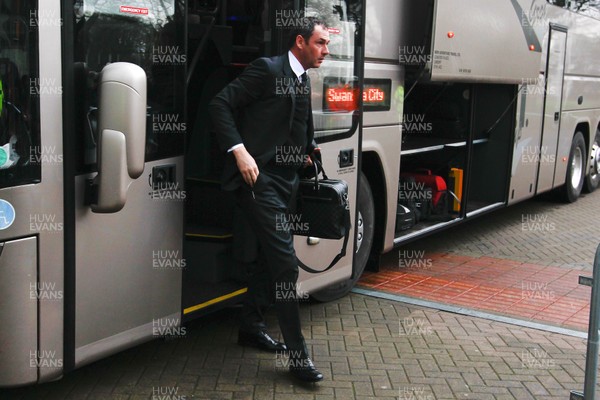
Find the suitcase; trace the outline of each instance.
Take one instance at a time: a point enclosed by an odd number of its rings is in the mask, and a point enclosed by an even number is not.
[[[431,213],[438,215],[446,215],[448,212],[448,188],[445,180],[440,176],[432,174],[431,170],[421,170],[418,172],[409,172],[401,174],[401,178],[407,180],[412,179],[425,190],[427,188],[431,190]]]

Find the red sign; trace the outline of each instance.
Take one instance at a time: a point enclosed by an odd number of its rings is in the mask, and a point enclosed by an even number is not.
[[[385,93],[382,89],[375,87],[372,88],[366,88],[363,93],[363,102],[366,103],[384,103],[385,101]]]
[[[340,34],[340,30],[339,28],[335,28],[329,27],[328,30],[329,33],[334,34]]]
[[[127,6],[120,6],[120,12],[138,15],[148,15],[149,12],[147,8],[143,8]]]
[[[327,109],[331,111],[352,111],[358,108],[356,92],[357,94],[359,90],[352,87],[346,86],[345,87],[335,88],[331,88],[327,89],[326,93],[326,97]]]
[[[340,79],[335,77],[326,77],[324,80],[324,93],[323,110],[334,112],[349,112],[358,110],[358,105],[361,93],[357,87],[359,82],[355,81],[344,83]],[[389,111],[391,104],[391,80],[387,79],[367,79],[364,80],[362,95],[363,106],[365,111]]]

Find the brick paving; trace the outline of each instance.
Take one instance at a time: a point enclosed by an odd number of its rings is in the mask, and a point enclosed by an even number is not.
[[[561,204],[550,194],[480,217],[454,228],[411,243],[385,255],[382,262],[382,271],[375,273],[365,272],[358,285],[370,289],[480,310],[540,323],[588,332],[590,288],[578,284],[579,275],[591,276],[595,252],[600,240],[598,232],[598,219],[594,218],[600,205],[600,193],[594,193],[583,196],[574,204]]]
[[[366,271],[359,283],[359,287],[489,312],[525,320],[587,332],[590,308],[589,304],[591,288],[577,284],[580,270],[568,270],[563,267],[544,266],[483,256],[478,258],[440,253],[416,253],[412,251],[400,251],[401,259],[393,265],[388,261],[383,269],[376,273]]]
[[[403,246],[401,250],[422,250],[432,253],[445,253],[475,257],[490,257],[540,265],[562,267],[569,270],[591,271],[594,255],[600,240],[600,220],[597,215],[600,208],[600,191],[589,194],[583,194],[576,203],[564,204],[551,193],[496,211],[453,228]]]
[[[326,377],[324,381],[314,385],[303,385],[292,380],[284,369],[285,360],[271,354],[236,345],[237,311],[227,310],[211,317],[196,321],[188,326],[184,337],[170,340],[156,340],[75,371],[58,382],[27,388],[0,392],[0,399],[179,399],[387,399],[391,400],[476,399],[566,399],[570,390],[583,388],[586,340],[480,319],[353,294],[339,301],[327,304],[304,304],[301,308],[304,332],[317,364]],[[270,326],[277,326],[270,313]]]
[[[325,375],[325,381],[314,385],[304,385],[292,380],[285,370],[285,358],[236,345],[238,309],[229,309],[188,324],[184,337],[168,340],[155,340],[77,370],[56,382],[25,388],[0,391],[0,399],[128,399],[176,400],[203,399],[378,399],[411,400],[466,399],[567,399],[571,389],[581,390],[583,386],[586,341],[579,338],[375,298],[353,293],[338,301],[325,304],[303,304],[301,308],[304,332],[317,365]],[[443,289],[444,278],[457,283],[445,291],[450,297],[452,289],[461,290],[459,275],[473,275],[485,286],[492,277],[506,285],[523,276],[518,268],[537,271],[533,265],[550,268],[544,276],[557,278],[590,273],[594,253],[600,239],[596,225],[600,192],[582,197],[576,204],[563,205],[544,199],[529,201],[479,218],[473,221],[404,246],[399,251],[418,250],[438,258],[438,276],[431,276],[421,292]],[[399,252],[393,250],[383,261],[398,266]],[[556,293],[575,290],[571,281],[564,287],[552,286]],[[417,273],[403,278],[407,282],[423,280]],[[277,325],[271,312],[268,322],[272,328]],[[486,294],[500,292],[508,288],[495,287]],[[494,264],[504,266],[495,273],[489,267]]]

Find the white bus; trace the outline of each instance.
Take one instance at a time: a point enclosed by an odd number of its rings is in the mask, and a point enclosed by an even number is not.
[[[317,275],[301,270],[298,288],[323,302],[341,297],[351,289],[368,263],[376,267],[380,255],[405,242],[555,188],[562,188],[568,201],[575,201],[583,188],[593,192],[599,181],[600,67],[593,60],[599,49],[600,21],[540,0],[137,0],[118,2],[111,0],[0,0],[0,327],[0,388],[52,381],[71,370],[153,338],[181,333],[185,321],[240,301],[247,289],[232,243],[233,201],[218,183],[222,155],[217,150],[206,104],[254,58],[283,53],[289,28],[308,16],[319,16],[329,26],[332,53],[320,69],[310,71],[313,91],[312,106],[317,138],[328,175],[349,182],[353,230],[344,257],[332,268]],[[296,237],[297,256],[312,269],[323,270],[342,249],[343,240]]]

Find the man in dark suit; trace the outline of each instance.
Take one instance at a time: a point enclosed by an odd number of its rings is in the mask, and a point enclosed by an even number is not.
[[[309,355],[301,330],[298,301],[296,297],[298,267],[291,230],[281,229],[281,223],[294,207],[294,201],[299,183],[298,171],[308,162],[308,156],[316,150],[310,100],[310,82],[305,71],[310,68],[318,68],[328,54],[329,32],[323,23],[314,19],[306,19],[307,24],[291,31],[288,53],[277,57],[257,59],[235,80],[222,90],[210,103],[210,110],[220,146],[227,154],[222,179],[223,189],[234,191],[238,207],[246,221],[236,221],[236,225],[247,224],[247,234],[236,236],[235,246],[242,239],[246,247],[257,246],[258,259],[249,273],[248,294],[242,310],[242,320],[238,340],[242,344],[247,344],[272,351],[288,351],[290,372],[303,381],[314,382],[322,380],[323,376],[315,367]],[[268,336],[262,313],[270,300],[274,302],[285,345]]]

